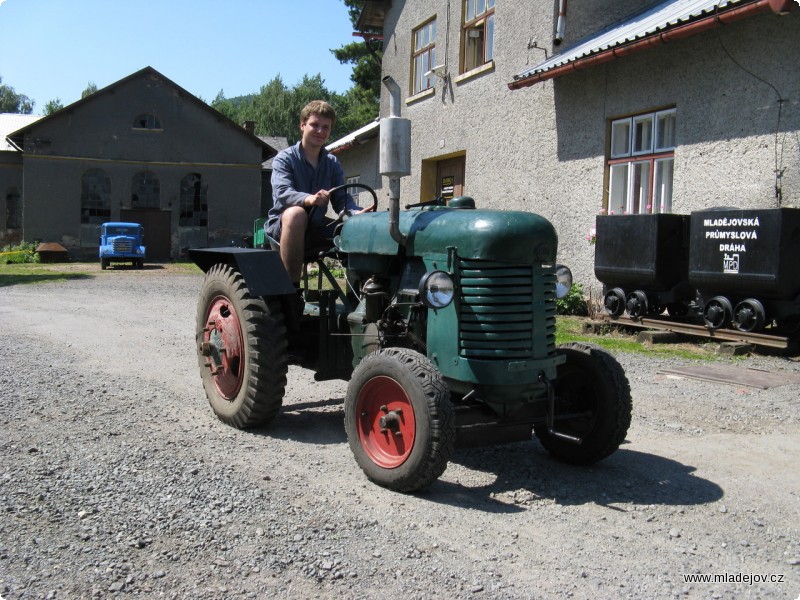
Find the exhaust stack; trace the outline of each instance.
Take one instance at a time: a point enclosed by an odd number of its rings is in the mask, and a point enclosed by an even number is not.
[[[389,188],[390,192],[389,207],[389,225],[391,237],[402,246],[406,246],[407,238],[399,229],[400,177],[410,175],[411,149],[411,123],[409,119],[400,117],[400,88],[391,76],[385,76],[382,81],[389,91],[390,97],[390,116],[380,121],[379,149],[379,170],[382,175],[389,177]]]

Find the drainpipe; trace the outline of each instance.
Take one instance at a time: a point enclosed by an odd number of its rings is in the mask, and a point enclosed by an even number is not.
[[[400,177],[410,175],[411,137],[411,120],[400,117],[401,92],[400,88],[391,76],[385,76],[382,81],[389,91],[390,97],[390,117],[380,120],[379,149],[379,170],[381,174],[389,177],[389,188],[390,192],[389,207],[389,228],[391,237],[401,246],[405,246],[407,242],[407,237],[399,231]]]
[[[588,57],[572,61],[560,66],[507,84],[509,89],[514,90],[529,86],[570,73],[587,69],[614,59],[695,35],[717,27],[718,23],[727,24],[758,15],[771,12],[782,16],[795,9],[794,0],[759,0],[750,4],[709,16],[689,24],[677,27],[668,31],[647,37],[638,41],[613,48]]]
[[[555,46],[560,45],[563,41],[565,34],[565,23],[567,7],[567,0],[559,0],[559,10],[556,29],[556,34],[553,42]]]

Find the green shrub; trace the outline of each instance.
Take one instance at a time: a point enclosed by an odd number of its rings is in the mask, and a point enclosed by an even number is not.
[[[556,300],[557,314],[561,315],[588,316],[588,308],[581,284],[574,283],[567,295],[562,298]]]
[[[7,264],[28,263],[40,263],[40,258],[39,254],[35,252],[36,245],[32,243],[28,243],[23,241],[19,245],[13,246],[8,245],[2,248],[0,252],[0,261]]]

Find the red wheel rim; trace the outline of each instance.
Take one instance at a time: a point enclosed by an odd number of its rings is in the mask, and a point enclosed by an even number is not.
[[[411,401],[402,386],[392,378],[385,376],[371,378],[361,389],[356,402],[359,441],[367,456],[377,465],[383,468],[396,468],[405,462],[413,449],[416,429],[415,416]]]
[[[210,371],[214,385],[221,396],[228,400],[232,400],[237,396],[243,381],[244,362],[243,349],[243,336],[237,313],[235,309],[228,298],[219,296],[212,301],[207,312],[206,325],[203,332],[202,350],[206,360],[205,365]]]

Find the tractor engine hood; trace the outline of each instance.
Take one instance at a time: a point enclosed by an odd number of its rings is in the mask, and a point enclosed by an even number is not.
[[[407,237],[406,256],[446,255],[448,248],[455,248],[459,257],[480,260],[489,260],[523,264],[551,264],[555,262],[558,242],[554,227],[547,219],[532,213],[516,211],[475,210],[438,207],[428,207],[401,212],[398,229]],[[339,243],[340,249],[351,254],[397,255],[400,245],[389,235],[388,212],[360,214],[345,221]]]

